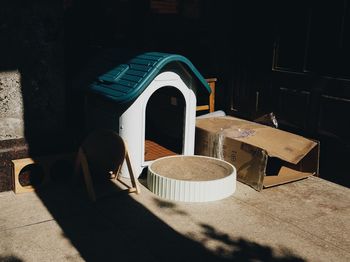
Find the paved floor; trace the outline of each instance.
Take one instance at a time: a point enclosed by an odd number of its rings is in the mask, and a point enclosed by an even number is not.
[[[130,195],[119,192],[94,204],[88,201],[84,190],[80,187],[73,189],[63,185],[48,187],[39,192],[15,195],[11,192],[0,193],[0,261],[163,261],[328,261],[350,261],[350,189],[342,187],[318,178],[313,177],[308,179],[268,189],[258,192],[238,182],[237,190],[233,196],[220,201],[196,204],[165,201],[155,196],[143,187],[141,195]]]

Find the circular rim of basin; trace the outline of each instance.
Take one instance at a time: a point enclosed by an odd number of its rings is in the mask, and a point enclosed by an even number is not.
[[[225,179],[229,176],[234,172],[236,173],[236,169],[231,163],[227,162],[227,161],[212,157],[197,155],[175,155],[171,156],[168,156],[159,158],[155,160],[148,166],[148,170],[150,170],[155,174],[162,177],[166,177],[168,179],[180,181],[193,182],[201,182],[216,181],[220,180]],[[204,158],[216,161],[224,164],[230,167],[231,168],[231,172],[223,177],[215,179],[201,180],[195,180],[179,179],[166,176],[160,174],[156,172],[152,169],[152,166],[153,164],[161,162],[163,160],[169,159],[170,158],[199,158],[203,159]]]
[[[235,166],[228,162],[217,158],[205,156],[195,155],[186,156],[182,155],[176,155],[174,156],[167,156],[158,159],[148,166],[147,179],[147,185],[150,191],[158,196],[168,200],[187,202],[206,202],[218,200],[225,198],[233,194],[236,188],[236,170]],[[188,180],[173,178],[161,175],[152,169],[152,165],[158,161],[170,158],[194,158],[192,157],[213,160],[217,162],[223,163],[230,168],[228,174],[220,178],[208,180]]]

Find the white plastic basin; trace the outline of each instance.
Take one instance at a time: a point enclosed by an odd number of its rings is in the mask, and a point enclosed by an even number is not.
[[[169,200],[189,202],[203,202],[219,200],[227,197],[233,194],[236,188],[236,170],[233,165],[225,161],[211,157],[201,156],[181,156],[174,156],[164,157],[156,160],[148,167],[147,184],[151,192],[165,199]]]

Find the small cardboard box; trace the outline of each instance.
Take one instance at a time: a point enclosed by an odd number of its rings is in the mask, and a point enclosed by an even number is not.
[[[299,180],[317,174],[319,169],[319,143],[294,134],[267,126],[233,117],[226,116],[224,117],[218,117],[197,119],[196,124],[195,154],[216,157],[228,161],[236,167],[238,180],[249,185],[259,191],[265,188]]]

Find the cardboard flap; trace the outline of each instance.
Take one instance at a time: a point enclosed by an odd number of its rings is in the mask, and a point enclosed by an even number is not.
[[[298,171],[282,166],[277,176],[265,176],[263,183],[264,188],[266,188],[295,181],[299,180],[304,179],[313,175],[313,173],[310,173]]]
[[[308,152],[317,145],[317,143],[304,137],[287,132],[267,126],[252,122],[232,117],[229,117],[219,117],[203,119],[197,119],[197,127],[202,128],[210,132],[221,133],[228,137],[265,150],[269,156],[276,157],[293,164],[297,164],[302,159],[303,159]]]
[[[234,126],[239,126],[246,125],[253,122],[251,122],[233,117],[224,116],[226,117],[219,117],[201,118],[203,119],[197,118],[196,121],[196,127],[212,132],[219,132],[230,128]]]
[[[256,131],[254,135],[241,138],[238,139],[241,141],[262,148],[266,150],[269,156],[273,157],[277,157],[283,160],[291,163],[296,164],[313,148],[317,145],[317,143],[303,137],[270,127],[264,127],[266,128],[253,129]]]

